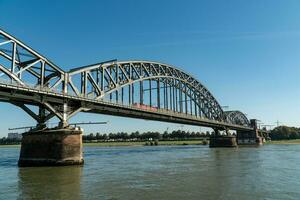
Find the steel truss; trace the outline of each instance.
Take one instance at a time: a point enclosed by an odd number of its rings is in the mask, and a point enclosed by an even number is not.
[[[134,104],[132,97],[134,97],[135,88],[138,88],[137,95],[141,98],[136,102],[144,106],[147,101],[149,106],[155,105],[159,109],[163,103],[165,109],[172,110],[175,112],[184,112],[187,114],[192,114],[214,120],[223,120],[223,112],[220,105],[213,96],[201,83],[191,76],[184,72],[176,68],[169,65],[154,62],[140,61],[130,61],[122,62],[113,61],[92,65],[71,70],[68,74],[68,85],[71,91],[68,91],[77,96],[91,98],[98,100],[103,100],[109,95],[110,99],[121,103]],[[124,88],[128,88],[129,96],[124,102]],[[157,98],[153,98],[154,92]],[[149,88],[144,89],[145,85]],[[77,85],[74,83],[76,79]],[[147,91],[148,95],[144,95]],[[177,90],[177,96],[175,93]]]
[[[125,61],[119,62],[115,60],[91,65],[73,69],[68,72],[66,72],[38,53],[20,41],[0,29],[0,80],[3,86],[0,91],[0,101],[4,101],[9,102],[19,107],[36,120],[39,126],[45,126],[46,122],[55,116],[61,120],[61,126],[67,126],[67,121],[79,112],[100,112],[90,105],[90,101],[101,103],[106,102],[114,103],[116,106],[121,105],[125,105],[132,109],[139,109],[145,112],[167,113],[173,115],[184,115],[202,119],[245,126],[249,127],[249,122],[245,115],[240,112],[224,112],[220,105],[208,89],[195,78],[181,70],[173,66],[156,62],[142,61]],[[36,114],[28,105],[33,105],[38,107],[38,111]],[[30,96],[22,90],[31,91]],[[70,101],[75,98],[80,99],[80,101]],[[11,87],[17,85],[17,89]]]
[[[245,114],[239,111],[228,111],[224,112],[226,119],[227,122],[229,123],[236,124],[244,126],[250,126],[250,123],[248,119]]]

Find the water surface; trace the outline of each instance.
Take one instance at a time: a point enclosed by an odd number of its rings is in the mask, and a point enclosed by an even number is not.
[[[81,167],[53,167],[31,168],[18,168],[16,165],[19,153],[19,147],[0,147],[0,199],[213,199],[241,199],[245,200],[262,199],[300,199],[300,145],[268,145],[258,148],[241,148],[233,149],[229,148],[210,149],[206,146],[197,145],[193,146],[116,147],[84,147],[85,166]]]

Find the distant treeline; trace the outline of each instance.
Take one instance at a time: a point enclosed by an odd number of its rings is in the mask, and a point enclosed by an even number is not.
[[[21,143],[21,139],[12,139],[4,137],[0,139],[0,145],[13,145],[20,144]]]
[[[209,137],[211,134],[209,131],[205,132],[189,132],[178,130],[175,131],[169,132],[165,131],[164,133],[154,132],[145,132],[141,133],[138,131],[130,133],[125,132],[111,133],[107,134],[97,133],[91,133],[87,135],[83,135],[83,142],[100,141],[137,141],[158,140],[182,140],[201,139]],[[275,128],[269,132],[269,137],[273,140],[281,140],[296,139],[300,139],[300,128],[284,126],[280,126]],[[22,143],[20,139],[11,139],[4,137],[0,139],[0,144],[18,144]]]
[[[279,126],[270,131],[269,135],[272,140],[281,140],[296,139],[300,139],[300,128],[284,126]]]
[[[137,141],[158,140],[177,140],[196,139],[205,138],[210,136],[210,133],[208,131],[204,133],[205,132],[187,132],[179,130],[175,131],[162,133],[162,134],[158,132],[146,132],[140,133],[139,131],[133,132],[129,134],[127,132],[123,132],[104,134],[97,132],[99,133],[91,133],[87,135],[83,135],[83,141],[85,142],[100,141]],[[22,140],[18,139],[11,139],[4,137],[0,139],[0,144],[4,145],[7,144],[20,144]]]
[[[169,132],[165,132],[162,134],[158,132],[146,132],[140,133],[139,131],[133,132],[129,134],[126,132],[113,133],[105,134],[98,133],[94,134],[95,133],[91,133],[88,135],[83,135],[83,141],[90,141],[94,140],[107,141],[111,140],[116,141],[124,141],[128,140],[135,141],[143,141],[151,139],[154,140],[175,140],[194,139],[208,137],[211,135],[208,131],[206,133],[202,132],[187,132],[179,130],[176,131]]]

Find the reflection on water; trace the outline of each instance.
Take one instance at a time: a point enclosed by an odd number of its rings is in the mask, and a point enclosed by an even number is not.
[[[300,145],[266,145],[259,148],[240,148],[234,149],[228,148],[210,149],[206,146],[166,146],[132,147],[88,147],[84,148],[85,162],[84,167],[55,167],[33,168],[20,168],[16,166],[19,152],[19,148],[0,148],[0,199],[134,199],[213,199],[247,200],[258,199],[299,199],[300,177]]]
[[[76,166],[72,166],[70,167],[53,167],[31,168],[19,168],[18,179],[18,190],[20,191],[19,195],[19,199],[49,199],[47,198],[56,199],[80,199],[80,180],[82,172],[82,167]]]

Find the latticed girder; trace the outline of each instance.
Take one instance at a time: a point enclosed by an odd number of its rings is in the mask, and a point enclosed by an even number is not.
[[[64,76],[65,72],[57,66],[47,59],[29,47],[19,40],[1,30],[0,31],[0,78],[2,82],[8,82],[23,86],[30,87],[38,88],[58,92],[62,92],[62,85],[64,80]]]
[[[245,114],[239,111],[228,111],[224,112],[226,118],[226,122],[233,124],[241,125],[244,126],[248,126],[249,128],[250,124],[250,123],[248,119]]]
[[[135,109],[139,109],[146,112],[149,111],[163,114],[172,112],[174,116],[183,114],[201,119],[206,119],[215,121],[248,126],[248,119],[241,113],[224,113],[221,107],[217,101],[207,88],[191,75],[177,68],[170,65],[156,62],[142,61],[125,61],[119,62],[115,60],[82,67],[73,69],[68,72],[66,72],[38,53],[14,37],[1,30],[0,31],[0,84],[5,85],[16,86],[22,90],[31,91],[33,96],[28,98],[21,93],[17,96],[6,91],[0,91],[0,101],[8,101],[20,107],[32,117],[40,124],[43,124],[50,119],[55,116],[61,120],[61,124],[66,125],[69,118],[82,111],[90,111],[91,107],[82,105],[90,100],[94,103],[109,102]],[[26,98],[26,103],[32,104],[39,107],[39,113],[35,114],[22,102],[22,98]],[[82,99],[74,105],[70,104],[69,100],[75,98]],[[54,99],[59,96],[63,98],[63,102],[57,103]]]
[[[91,98],[98,100],[106,100],[109,95],[109,100],[119,101],[121,97],[124,104],[124,92],[125,88],[129,88],[127,92],[129,97],[126,100],[125,104],[136,105],[133,103],[138,103],[142,105],[147,105],[153,107],[153,102],[156,101],[156,107],[160,108],[161,99],[157,97],[162,96],[165,106],[164,108],[169,110],[178,111],[176,104],[179,108],[179,112],[184,112],[197,115],[211,119],[223,121],[224,119],[223,110],[211,93],[196,79],[179,69],[169,65],[155,62],[141,61],[125,61],[121,62],[113,61],[101,63],[71,70],[68,74],[68,93],[77,96]],[[139,102],[134,102],[132,98],[139,95]],[[152,94],[156,94],[157,98],[153,99]],[[150,94],[144,95],[145,91],[149,91]],[[145,90],[145,86],[149,88]],[[183,101],[185,105],[181,105]],[[150,103],[145,104],[146,101]]]
[[[48,121],[54,117],[57,117],[61,122],[62,123],[66,123],[66,124],[61,124],[61,126],[67,126],[66,122],[72,117],[78,113],[80,112],[84,112],[89,111],[89,108],[85,108],[83,105],[73,106],[66,106],[66,104],[58,104],[51,102],[46,101],[44,100],[40,102],[36,102],[34,106],[30,104],[18,101],[12,101],[14,100],[8,102],[20,108],[24,111],[37,122],[37,126],[40,127],[45,127]]]

